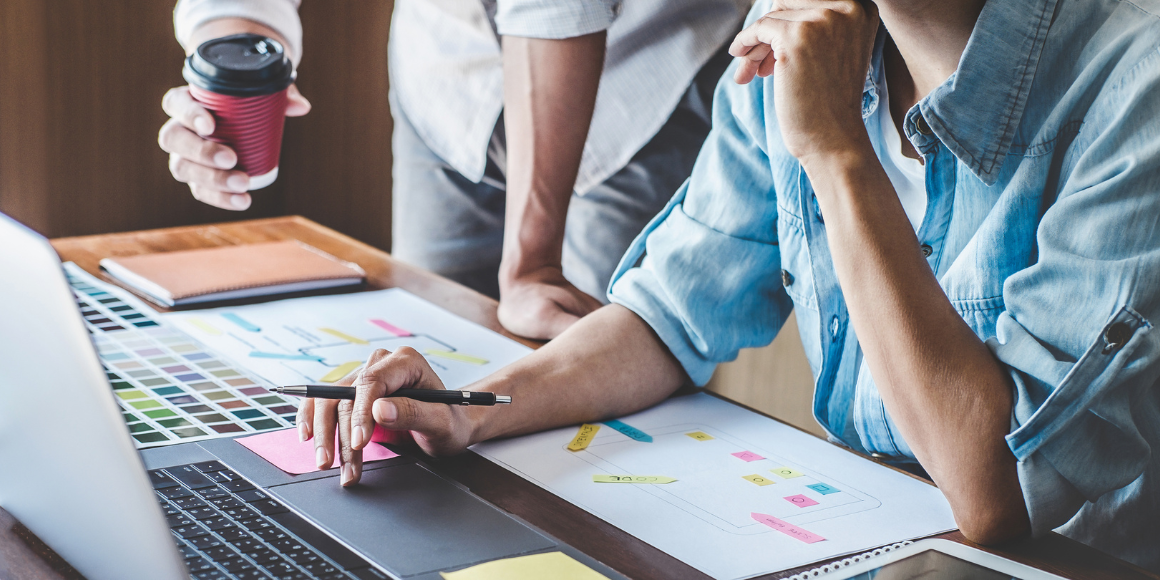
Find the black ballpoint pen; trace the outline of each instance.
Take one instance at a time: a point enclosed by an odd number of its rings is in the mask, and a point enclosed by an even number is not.
[[[396,397],[403,397],[422,402],[439,403],[458,405],[489,406],[500,404],[509,404],[513,401],[510,396],[487,392],[401,388],[386,396],[387,398]],[[312,398],[354,400],[356,391],[354,387],[323,385],[296,385],[271,388],[271,392],[287,395]]]

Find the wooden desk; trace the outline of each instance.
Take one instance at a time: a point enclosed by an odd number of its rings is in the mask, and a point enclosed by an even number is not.
[[[72,260],[89,272],[99,275],[98,261],[105,257],[296,238],[359,265],[367,271],[370,289],[401,287],[448,310],[509,336],[498,324],[495,301],[434,275],[397,262],[384,253],[303,218],[289,217],[237,223],[63,239],[52,242],[64,260]],[[425,461],[438,473],[463,484],[483,498],[632,578],[666,580],[706,576],[668,555],[471,452],[456,457]],[[1101,579],[1158,578],[1065,537],[1054,535],[990,551],[1067,577]],[[0,508],[0,578],[41,579],[76,578],[80,576],[8,514]],[[956,531],[940,537],[968,544]],[[790,570],[763,578],[781,578],[801,570]],[[533,347],[538,343],[520,340]]]

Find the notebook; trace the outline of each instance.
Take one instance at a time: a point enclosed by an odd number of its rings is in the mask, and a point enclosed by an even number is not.
[[[99,264],[109,275],[153,301],[168,307],[206,302],[357,285],[365,279],[365,273],[358,265],[344,261],[296,240],[157,253],[104,259]]]

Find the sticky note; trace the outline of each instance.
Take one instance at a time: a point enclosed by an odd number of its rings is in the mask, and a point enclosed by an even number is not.
[[[325,359],[316,355],[273,353],[254,350],[250,352],[248,356],[254,358],[265,358],[289,360],[297,360],[321,362]]]
[[[595,571],[565,554],[558,551],[497,560],[474,566],[453,572],[439,572],[445,580],[539,580],[549,578],[556,580],[608,580],[607,577]]]
[[[222,335],[221,331],[215,327],[198,318],[189,318],[188,322],[201,330],[211,335]],[[174,348],[175,351],[182,352],[176,348]]]
[[[360,366],[362,365],[362,361],[352,361],[343,364],[335,368],[319,379],[320,382],[327,383],[333,383],[340,380]]]
[[[323,327],[318,329],[321,332],[325,333],[354,344],[363,345],[369,345],[369,342],[360,338],[352,336],[346,333],[330,328]]]
[[[482,358],[446,350],[432,349],[428,349],[423,352],[428,355],[467,363],[477,365],[486,365],[489,361]]]
[[[239,443],[265,459],[276,467],[288,473],[295,475],[319,471],[316,462],[316,453],[313,439],[300,443],[297,429],[291,428],[235,439]],[[397,457],[396,453],[378,444],[381,441],[387,441],[389,436],[385,430],[377,425],[371,439],[372,443],[363,448],[363,461],[367,462]],[[334,461],[331,468],[339,466],[339,441],[336,434],[335,438]]]
[[[802,508],[817,505],[819,505],[818,502],[804,495],[798,494],[799,495],[787,496],[784,499],[795,505]]]
[[[572,440],[567,447],[571,451],[580,451],[585,450],[601,426],[598,425],[586,424],[582,424],[579,429],[577,434]]]
[[[840,492],[840,490],[834,487],[824,483],[808,484],[807,487],[823,495],[827,495]]]
[[[703,432],[699,431],[694,432],[686,433],[686,435],[696,440],[701,441],[706,441],[714,439],[713,437]]]
[[[622,483],[645,484],[663,484],[670,483],[678,481],[674,478],[662,476],[624,475],[593,475],[592,478],[595,483]]]
[[[398,337],[409,337],[414,335],[408,331],[398,327],[380,319],[370,319],[369,322]]]
[[[743,476],[743,479],[747,480],[759,486],[764,486],[776,483],[772,480],[756,474],[749,475]]]
[[[750,516],[758,522],[801,541],[810,544],[826,540],[825,538],[769,515],[753,512]]]
[[[224,313],[220,316],[231,322],[243,329],[250,332],[260,332],[261,328],[253,324],[239,316],[233,313]]]
[[[755,453],[748,451],[742,451],[733,453],[731,455],[740,459],[747,462],[751,462],[765,459],[765,458]]]
[[[603,421],[604,424],[629,437],[637,441],[652,443],[653,439],[650,435],[636,428],[626,424],[618,420]]]
[[[771,470],[773,473],[785,479],[791,479],[805,475],[791,468],[782,466]]]

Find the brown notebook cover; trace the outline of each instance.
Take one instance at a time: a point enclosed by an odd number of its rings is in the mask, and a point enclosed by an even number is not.
[[[327,288],[362,283],[366,273],[356,264],[343,261],[301,242],[290,240],[278,242],[219,247],[103,259],[100,266],[113,277],[157,302],[168,306]]]

